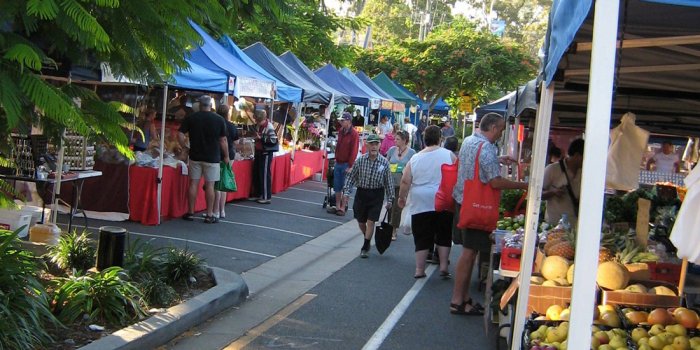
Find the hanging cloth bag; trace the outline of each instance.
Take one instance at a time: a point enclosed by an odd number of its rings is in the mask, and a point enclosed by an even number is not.
[[[459,219],[457,227],[461,229],[475,229],[490,232],[496,229],[499,215],[500,190],[494,188],[489,184],[482,183],[479,177],[479,165],[480,153],[484,143],[481,143],[477,152],[475,160],[475,166],[473,179],[468,179],[464,181],[463,199],[459,215]]]
[[[230,164],[225,162],[220,162],[220,180],[215,183],[215,190],[223,192],[237,192],[237,185],[235,180],[235,176],[233,172]]]
[[[442,164],[441,169],[442,176],[440,184],[435,196],[435,211],[439,212],[444,211],[455,212],[455,201],[452,195],[458,176],[458,160],[453,164]]]

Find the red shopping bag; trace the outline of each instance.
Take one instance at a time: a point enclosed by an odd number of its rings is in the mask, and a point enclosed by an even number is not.
[[[435,209],[437,212],[444,211],[455,212],[455,201],[452,195],[454,187],[457,181],[458,175],[458,160],[453,164],[442,164],[441,168],[442,178],[437,192],[435,196]]]
[[[496,229],[499,215],[500,190],[494,188],[489,184],[483,184],[479,178],[479,159],[481,150],[484,143],[482,143],[477,152],[475,163],[474,177],[470,180],[468,179],[464,181],[463,199],[459,215],[458,228],[463,229],[475,229],[490,232]]]

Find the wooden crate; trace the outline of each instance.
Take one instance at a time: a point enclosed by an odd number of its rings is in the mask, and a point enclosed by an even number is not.
[[[677,296],[670,296],[650,294],[634,293],[619,291],[608,290],[601,288],[601,304],[636,306],[649,307],[679,307],[681,304],[681,297]],[[672,285],[659,282],[643,281],[633,281],[629,284],[639,283],[648,288],[656,286],[663,285],[671,289],[677,294],[677,288]]]

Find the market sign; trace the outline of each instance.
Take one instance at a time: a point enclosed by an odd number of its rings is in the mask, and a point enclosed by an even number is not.
[[[459,105],[459,111],[470,113],[473,113],[475,100],[470,96],[468,95],[462,95],[464,96],[460,96]]]
[[[381,109],[388,110],[392,110],[392,108],[393,102],[391,101],[382,100],[381,103]],[[374,109],[376,108],[371,108]]]
[[[370,109],[379,109],[381,104],[384,101],[382,101],[378,99],[370,99]]]
[[[238,92],[240,96],[244,96],[264,98],[274,98],[274,91],[275,89],[274,82],[270,81],[263,81],[246,77],[238,76]]]
[[[403,103],[394,103],[393,106],[393,111],[396,112],[401,112],[405,111],[405,104]]]

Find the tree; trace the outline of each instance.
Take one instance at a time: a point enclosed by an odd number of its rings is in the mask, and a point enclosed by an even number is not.
[[[450,23],[437,28],[423,42],[408,40],[395,45],[383,46],[363,53],[356,63],[356,68],[373,75],[383,70],[394,79],[407,86],[423,100],[429,102],[431,107],[442,97],[466,94],[483,101],[497,92],[509,91],[533,77],[536,68],[533,60],[529,58],[526,52],[516,45],[504,42],[487,31],[477,30],[475,24],[468,22],[461,17]]]
[[[542,45],[547,26],[549,9],[553,0],[465,0],[475,11],[481,24],[485,25],[490,21],[492,9],[506,24],[504,37],[512,41],[520,43],[529,52],[532,57],[536,57],[539,50]]]
[[[329,62],[341,66],[346,66],[356,58],[356,48],[348,45],[336,45],[333,36],[337,30],[344,28],[356,29],[361,26],[362,21],[351,18],[341,18],[327,11],[322,1],[314,0],[291,0],[286,2],[290,12],[280,18],[263,18],[259,24],[240,23],[237,30],[231,32],[232,37],[240,46],[246,46],[260,41],[272,51],[278,54],[290,50],[306,64],[311,67],[318,67]]]
[[[179,69],[186,69],[185,54],[201,39],[188,23],[189,18],[216,33],[230,32],[234,23],[241,21],[255,22],[260,16],[281,17],[287,11],[283,0],[248,1],[244,0],[172,0],[164,1],[154,0],[132,1],[106,0],[15,0],[0,2],[0,135],[6,140],[10,131],[38,124],[55,140],[61,136],[60,130],[67,128],[86,136],[95,135],[114,145],[123,153],[129,155],[128,141],[122,127],[128,126],[118,112],[127,110],[123,104],[102,102],[92,90],[69,82],[60,84],[43,79],[44,75],[66,75],[73,65],[97,67],[101,62],[108,62],[115,74],[160,84]],[[0,159],[0,163],[8,165],[7,159]],[[81,100],[80,107],[75,102],[76,98]]]
[[[385,45],[410,38],[412,33],[417,38],[418,28],[417,24],[413,23],[411,9],[404,0],[366,0],[360,13],[359,17],[371,24],[371,36],[373,45]]]

